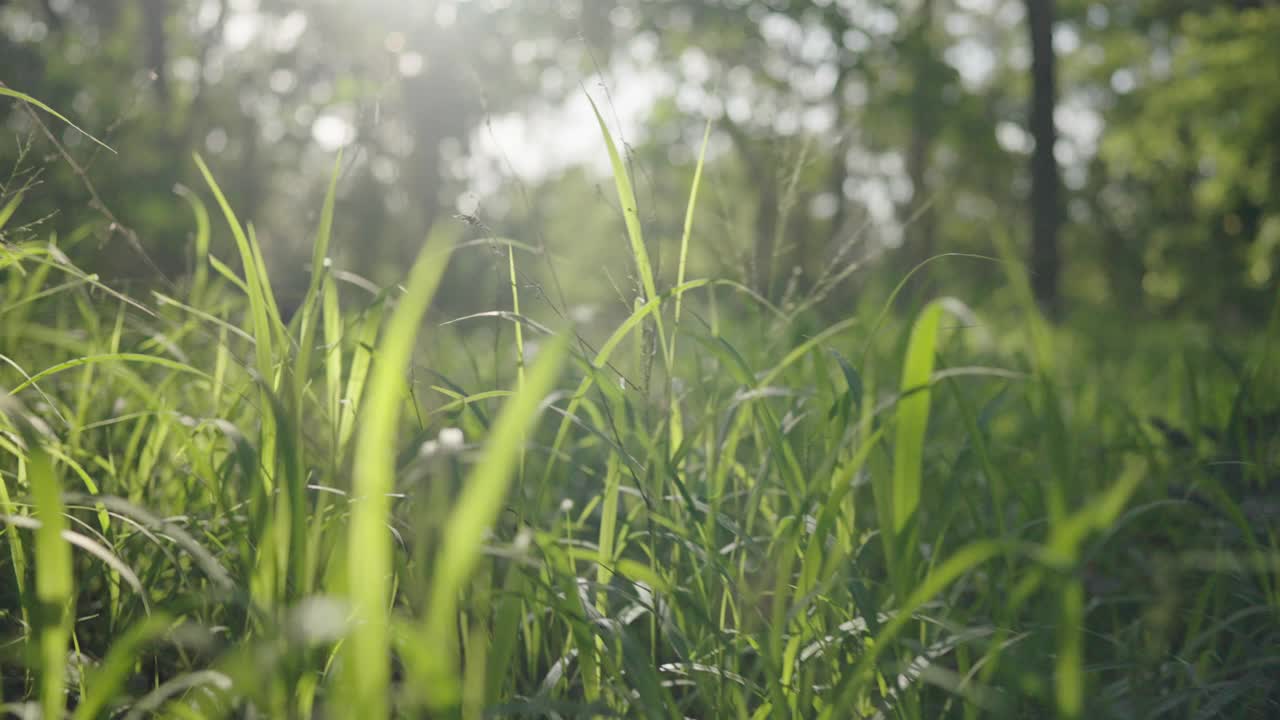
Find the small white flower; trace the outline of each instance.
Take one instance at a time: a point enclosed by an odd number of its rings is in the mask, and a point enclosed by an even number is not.
[[[323,258],[322,266],[325,268],[332,268],[332,260],[328,257]]]
[[[421,458],[425,458],[434,455],[438,452],[439,448],[437,441],[433,440],[427,440],[420,445],[418,452],[418,456]]]
[[[447,450],[454,450],[461,449],[464,443],[464,436],[462,431],[458,428],[444,428],[439,432],[438,441],[441,448]]]
[[[560,511],[566,514],[573,510],[574,505],[574,501],[569,498],[564,498],[560,504]]]

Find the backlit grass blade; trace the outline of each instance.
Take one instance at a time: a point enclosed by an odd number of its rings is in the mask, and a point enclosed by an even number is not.
[[[247,234],[249,241],[249,247],[254,256],[252,266],[258,274],[260,287],[267,312],[267,316],[272,328],[276,333],[281,347],[287,344],[288,335],[283,322],[262,251],[261,244],[258,240],[254,224],[247,224]]]
[[[194,256],[194,265],[190,295],[194,299],[202,299],[208,280],[208,259],[211,231],[210,217],[206,206],[196,193],[183,185],[177,185],[174,192],[186,201],[190,206],[196,221],[196,233],[193,244]]]
[[[454,508],[442,531],[441,549],[436,560],[425,627],[425,640],[434,650],[424,681],[432,690],[430,700],[437,708],[452,708],[461,700],[461,681],[456,655],[456,618],[459,595],[479,560],[484,537],[496,520],[508,491],[514,469],[522,455],[523,440],[538,415],[539,405],[554,386],[568,348],[567,336],[558,336],[542,349],[527,377],[525,384],[500,412],[488,437],[482,455],[469,474]]]
[[[600,347],[591,363],[593,369],[600,370],[606,366],[613,352],[632,330],[639,326],[648,315],[659,310],[662,298],[654,298],[638,308],[620,325]],[[595,382],[595,374],[587,373],[575,391],[567,407],[552,445],[552,454],[553,460],[546,463],[542,483],[544,487],[550,483],[552,474],[556,464],[554,458],[566,440],[576,412],[580,403]],[[702,279],[687,282],[669,292],[684,291],[709,284],[707,280]]]
[[[67,523],[58,480],[50,456],[44,447],[43,434],[27,415],[18,401],[9,396],[0,396],[0,410],[17,430],[25,446],[25,456],[20,461],[31,489],[34,505],[40,525],[35,534],[35,600],[27,610],[36,639],[40,685],[39,697],[42,716],[46,718],[63,717],[65,706],[65,683],[68,641],[70,636],[70,606],[73,596],[73,579],[70,546],[63,536]]]
[[[1059,590],[1059,615],[1056,628],[1057,650],[1054,666],[1054,686],[1058,717],[1067,720],[1074,720],[1081,717],[1084,708],[1085,686],[1084,656],[1085,616],[1085,592],[1083,582],[1077,578],[1064,580]]]
[[[684,423],[679,401],[675,398],[670,379],[674,377],[675,355],[682,308],[683,290],[675,293],[674,325],[665,358],[667,382],[667,404],[670,409],[669,422],[669,445],[673,453],[683,443],[684,431]],[[692,226],[711,128],[711,123],[709,119],[705,128],[690,190],[681,238],[677,269],[676,287],[682,287],[685,281],[689,243],[692,231]]]
[[[695,169],[686,210],[681,240],[677,272],[676,287],[684,285],[688,250],[698,193],[700,186],[711,129],[711,122],[707,121]],[[676,292],[675,299],[674,322],[678,326],[680,320],[683,292]],[[673,336],[672,345],[675,341]]]
[[[20,192],[15,194],[3,208],[0,208],[0,230],[3,230],[4,227],[11,218],[20,204],[23,198],[23,193]]]
[[[373,356],[374,345],[384,316],[385,302],[379,302],[366,311],[357,328],[357,334],[349,371],[343,395],[339,400],[340,414],[338,428],[338,448],[340,452],[345,449],[356,427],[356,415],[365,391]],[[332,306],[336,315],[338,296],[333,285],[329,284]],[[333,360],[340,372],[340,355]],[[330,352],[339,353],[339,349],[335,348]]]
[[[1007,231],[996,227],[993,236],[998,255],[1006,272],[1007,280],[1016,297],[1019,307],[1023,312],[1031,342],[1032,355],[1037,369],[1047,374],[1052,372],[1054,361],[1052,338],[1047,321],[1035,299],[1030,280],[1029,272],[1024,263],[1019,261]]]
[[[235,240],[244,268],[244,281],[247,288],[255,340],[256,371],[269,383],[274,375],[273,329],[269,316],[269,303],[262,282],[262,275],[257,265],[257,253],[209,169],[201,157],[196,153],[194,160],[222,210]]]
[[[949,586],[964,574],[1006,551],[1005,544],[995,541],[977,541],[960,549],[932,570],[924,580],[906,596],[891,618],[881,628],[870,647],[863,652],[858,664],[841,683],[834,701],[825,708],[819,717],[825,720],[840,717],[839,710],[851,707],[860,693],[872,679],[877,661],[894,640],[916,619],[913,613],[922,605]]]
[[[0,83],[0,95],[14,98],[34,106],[48,113],[72,128],[103,148],[114,154],[117,152],[106,144],[78,126],[70,120],[46,104],[27,94],[10,89]]]
[[[929,385],[934,366],[939,322],[942,314],[942,304],[934,302],[926,306],[912,328],[907,347],[900,390],[906,395],[898,404],[895,432],[891,530],[895,533],[902,533],[919,506],[925,434],[929,416],[931,393]]]
[[[1085,700],[1084,638],[1085,634],[1085,592],[1083,582],[1077,577],[1068,577],[1061,580],[1058,588],[1057,649],[1054,665],[1054,689],[1059,717],[1073,720],[1083,715]],[[1145,463],[1129,458],[1120,478],[1108,489],[1085,506],[1057,524],[1052,530],[1047,548],[1047,559],[1052,563],[1060,563],[1065,567],[1072,567],[1078,560],[1081,545],[1091,532],[1104,530],[1113,524],[1145,475]]]
[[[210,267],[230,282],[242,292],[248,295],[250,291],[247,284],[235,273],[233,269],[220,260],[214,255],[211,252],[207,257]]]
[[[525,379],[525,348],[523,338],[523,324],[519,322],[513,322],[516,354],[517,388],[522,387]],[[517,317],[521,315],[516,269],[514,257],[514,250],[513,246],[508,246],[508,265],[513,314]]]
[[[356,626],[346,641],[347,702],[359,709],[362,717],[377,719],[389,717],[390,652],[391,648],[389,610],[392,580],[392,539],[387,528],[390,511],[389,493],[394,489],[397,430],[406,391],[406,376],[420,326],[448,263],[451,250],[448,235],[439,232],[428,239],[408,275],[405,292],[394,311],[377,350],[377,362],[370,376],[366,399],[361,410],[362,423],[355,436],[353,496],[347,551],[348,585]]]
[[[645,295],[644,301],[648,302],[659,298],[654,274],[645,241],[639,216],[638,203],[628,171],[604,120],[593,100],[588,96],[607,148],[619,200],[623,210],[625,224],[633,257]],[[654,313],[653,320],[658,332],[658,337],[662,345],[663,356],[668,358],[667,342],[660,312]]]
[[[873,491],[884,537],[883,542],[887,563],[896,589],[900,596],[907,591],[913,554],[911,548],[916,532],[914,523],[921,498],[924,443],[930,413],[931,385],[940,320],[947,300],[935,300],[927,305],[918,317],[911,330],[907,345],[900,388],[903,395],[897,405],[894,433],[892,474],[886,488],[883,473],[877,473],[873,482]]]
[[[337,454],[336,439],[341,427],[343,413],[342,398],[342,385],[343,365],[342,348],[343,326],[340,303],[336,287],[331,281],[322,285],[322,317],[324,333],[324,360],[327,406],[331,424],[334,429],[335,455]]]
[[[52,375],[81,366],[98,363],[126,362],[160,366],[180,372],[189,373],[206,380],[211,379],[203,371],[186,364],[156,355],[133,353],[108,353],[77,358],[59,363],[43,370],[14,387],[11,393],[16,393]]]
[[[26,547],[20,534],[10,530],[4,532],[5,543],[8,547],[9,560],[12,571],[12,579],[19,598],[24,600],[28,596],[27,569],[30,561]],[[0,513],[7,515],[17,515],[17,508],[9,494],[8,483],[0,480]],[[20,456],[21,450],[17,444],[9,442],[8,438],[0,436],[0,448],[12,453],[16,456]],[[25,623],[30,625],[28,603],[22,602],[20,619]]]
[[[592,108],[605,141],[631,247],[632,252],[646,297],[646,301],[657,297],[656,285],[647,249],[645,245],[638,210],[638,204],[629,175],[609,130],[593,99],[587,96]]]

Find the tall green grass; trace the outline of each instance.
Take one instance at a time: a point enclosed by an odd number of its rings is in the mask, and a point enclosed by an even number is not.
[[[446,228],[429,237],[404,280],[364,299],[341,291],[338,162],[321,204],[305,296],[290,322],[281,316],[255,229],[240,222],[203,159],[194,159],[207,189],[180,191],[195,220],[197,257],[185,286],[141,299],[117,292],[71,262],[75,239],[14,238],[0,248],[0,382],[8,392],[0,432],[0,670],[3,711],[48,717],[824,717],[1265,717],[1276,707],[1280,606],[1276,517],[1261,513],[1276,455],[1266,439],[1243,442],[1270,338],[1261,342],[1245,380],[1214,370],[1208,349],[1170,370],[1163,346],[1078,358],[1060,349],[1081,346],[1078,327],[1052,328],[1038,315],[1010,243],[997,245],[1008,288],[979,309],[945,298],[901,311],[898,291],[867,297],[820,325],[810,297],[781,309],[734,279],[690,277],[708,130],[684,202],[675,271],[655,266],[625,158],[597,112],[640,297],[604,335],[536,319],[552,313],[520,288],[514,243],[493,267],[512,292],[513,348],[481,350],[431,303],[456,250]],[[513,388],[471,368],[477,351],[515,380]],[[1188,429],[1190,445],[1175,445],[1151,415]],[[0,232],[22,203],[0,197]],[[1185,402],[1135,392],[1168,384]],[[210,224],[204,197],[213,197],[226,229]],[[932,267],[976,261],[957,255],[930,260]],[[235,261],[214,254],[228,233]]]

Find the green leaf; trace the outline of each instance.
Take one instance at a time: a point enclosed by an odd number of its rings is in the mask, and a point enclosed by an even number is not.
[[[347,550],[348,586],[352,603],[356,630],[347,638],[346,656],[349,707],[360,707],[362,717],[377,719],[389,717],[390,650],[391,646],[389,612],[392,582],[392,539],[387,527],[391,510],[389,495],[395,484],[396,441],[406,388],[405,375],[409,366],[419,328],[447,266],[452,249],[446,235],[438,233],[429,238],[410,271],[405,285],[406,291],[392,315],[377,351],[377,362],[369,378],[366,400],[361,410],[361,424],[355,435],[353,496]]]
[[[429,700],[438,709],[453,708],[461,698],[461,678],[457,662],[455,644],[458,598],[479,561],[484,538],[498,517],[509,488],[513,472],[522,454],[525,438],[538,414],[540,404],[554,386],[568,349],[568,336],[560,335],[540,352],[526,379],[526,383],[499,413],[479,459],[468,475],[456,504],[445,525],[432,579],[425,633],[427,645],[437,649],[424,671],[428,676],[421,679],[432,689]]]
[[[70,546],[63,534],[67,527],[60,485],[49,454],[44,446],[44,435],[15,398],[0,395],[0,410],[17,430],[25,447],[22,462],[31,490],[40,525],[36,532],[35,547],[35,600],[27,609],[38,645],[39,697],[43,718],[62,717],[65,706],[65,684],[67,648],[70,635],[71,607],[74,586]]]
[[[24,93],[7,88],[0,84],[0,96],[7,96],[23,101],[48,113],[63,122],[95,143],[114,154],[117,152],[109,146],[78,126],[46,104]]]
[[[918,508],[921,492],[924,439],[929,417],[931,393],[930,382],[935,362],[938,329],[943,307],[939,301],[934,301],[924,309],[912,328],[904,362],[901,390],[905,396],[898,404],[895,434],[893,478],[891,501],[892,517],[889,526],[895,534],[903,533]]]

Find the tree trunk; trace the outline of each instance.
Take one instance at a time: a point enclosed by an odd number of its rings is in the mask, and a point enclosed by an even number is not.
[[[162,104],[167,104],[169,98],[168,69],[167,65],[169,52],[165,24],[168,17],[167,0],[145,0],[142,4],[143,19],[146,39],[145,61],[147,68],[154,73],[154,89]]]
[[[939,71],[940,62],[934,40],[935,0],[922,0],[901,42],[900,50],[912,77],[912,84],[908,95],[904,99],[909,125],[909,135],[905,149],[905,169],[912,188],[910,198],[896,206],[897,219],[902,226],[902,243],[892,255],[891,268],[896,279],[902,279],[937,252],[937,230],[935,214],[930,205],[934,197],[929,175],[935,141],[939,128],[943,86],[945,79]],[[901,296],[899,308],[911,308],[921,298],[930,294],[929,273],[922,273],[914,278]]]
[[[1060,257],[1058,234],[1060,219],[1060,176],[1054,152],[1057,136],[1054,120],[1056,97],[1056,74],[1053,44],[1054,0],[1026,0],[1032,59],[1032,97],[1030,111],[1030,131],[1035,143],[1031,162],[1031,285],[1036,298],[1042,309],[1051,317],[1057,316],[1061,310],[1059,293]]]
[[[937,130],[938,103],[941,90],[934,65],[937,61],[934,55],[932,32],[934,21],[934,0],[924,0],[920,6],[914,45],[915,83],[911,99],[912,127],[906,162],[908,175],[912,185],[912,196],[905,216],[904,241],[909,247],[907,254],[912,260],[910,270],[936,253],[934,214],[929,205],[932,200],[928,175],[933,143]]]

